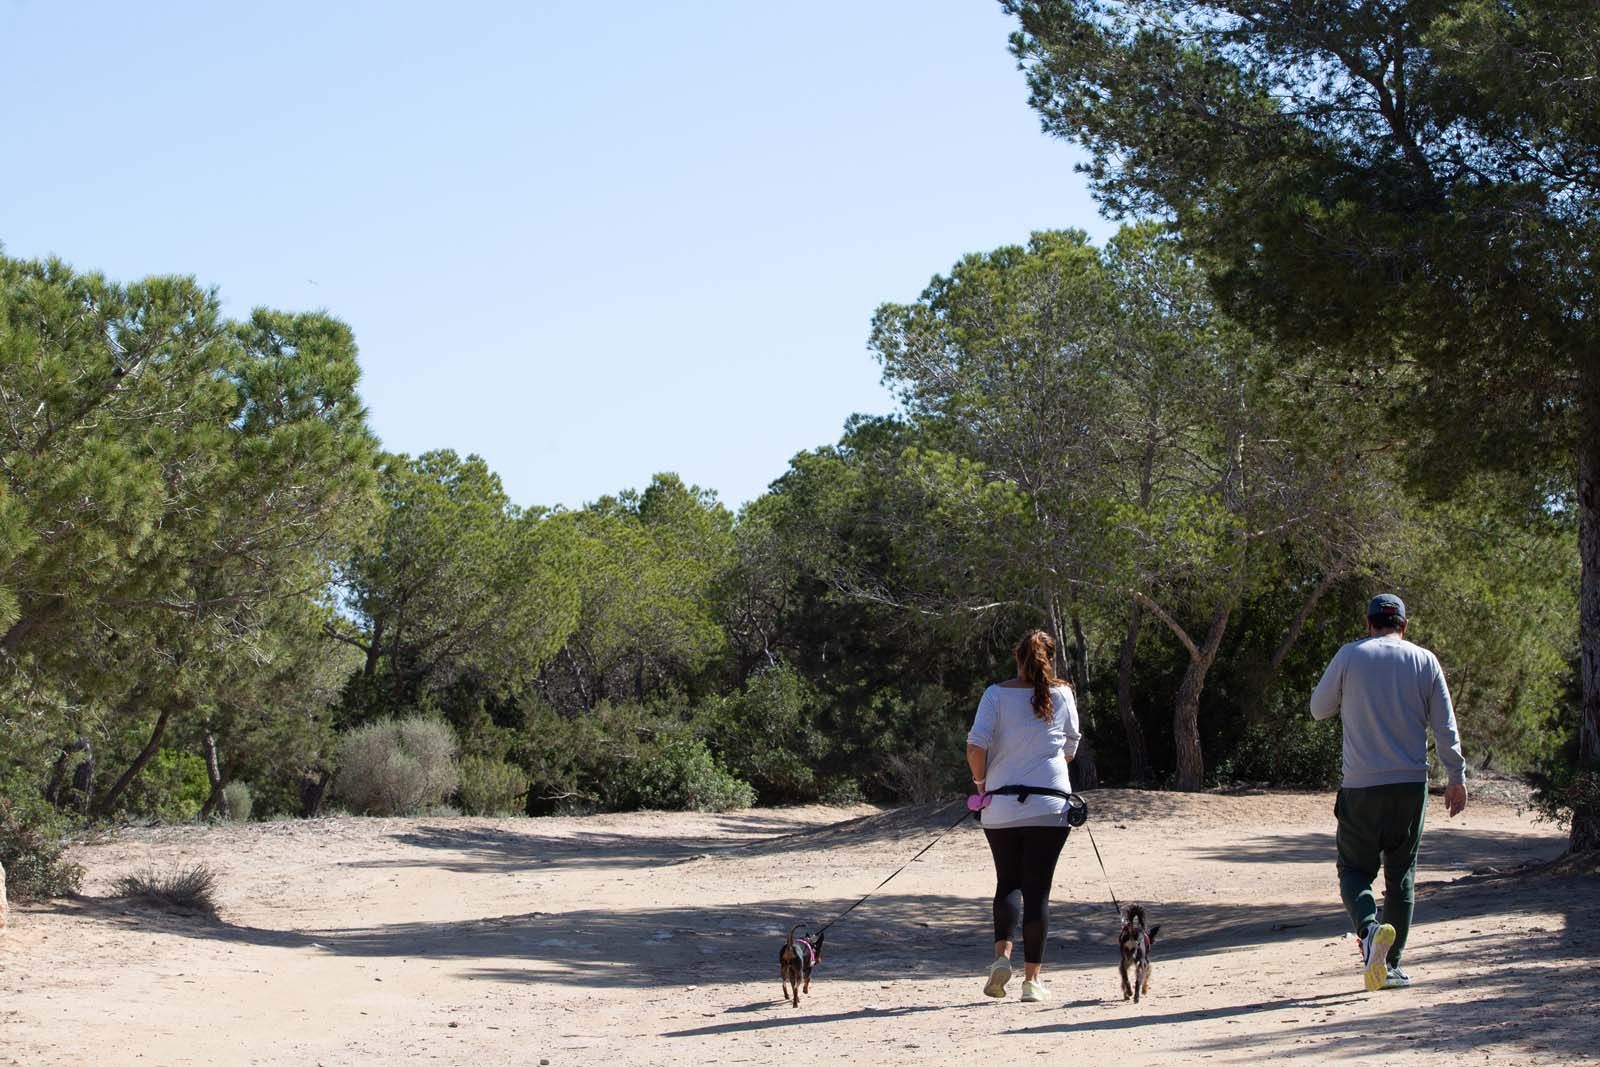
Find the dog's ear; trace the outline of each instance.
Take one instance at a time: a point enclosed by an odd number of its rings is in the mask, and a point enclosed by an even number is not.
[[[1161,928],[1161,924],[1157,924],[1148,931],[1147,936],[1149,942],[1153,944]]]
[[[815,949],[820,950],[825,935],[825,931],[819,931],[813,943]]]

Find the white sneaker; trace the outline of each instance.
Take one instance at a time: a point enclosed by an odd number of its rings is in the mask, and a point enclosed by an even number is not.
[[[1370,992],[1383,989],[1388,979],[1387,953],[1397,937],[1393,925],[1373,923],[1362,941],[1363,974],[1365,989]]]
[[[1025,1003],[1040,1002],[1048,1000],[1050,996],[1048,989],[1039,981],[1025,980],[1022,987],[1021,1001]]]
[[[1382,988],[1390,989],[1408,988],[1412,983],[1411,978],[1398,967],[1391,966],[1387,968],[1386,979]]]
[[[1011,976],[1012,969],[1009,960],[1004,956],[995,958],[991,966],[984,990],[985,995],[994,998],[1002,998],[1006,996],[1005,988]]]

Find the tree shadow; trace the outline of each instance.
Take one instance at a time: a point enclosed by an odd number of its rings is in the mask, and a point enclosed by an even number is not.
[[[541,832],[533,824],[503,823],[495,826],[442,824],[417,826],[390,835],[390,841],[423,851],[423,856],[351,861],[340,865],[358,869],[401,869],[427,867],[461,873],[496,873],[543,868],[560,869],[663,866],[711,857],[770,855],[835,847],[841,843],[867,848],[949,827],[963,810],[953,801],[889,809],[820,826],[796,825],[795,819],[742,813],[716,819],[713,834],[655,836],[587,829],[574,833]],[[708,846],[708,835],[718,843]]]
[[[1528,863],[1550,860],[1561,854],[1565,846],[1563,842],[1509,831],[1469,829],[1447,826],[1427,828],[1422,841],[1422,863],[1424,867],[1464,870],[1500,870]],[[1221,847],[1195,850],[1192,854],[1205,859],[1236,863],[1265,864],[1334,864],[1334,825],[1331,815],[1326,831],[1256,836]]]
[[[773,1017],[754,1020],[741,1020],[661,1033],[661,1037],[674,1038],[714,1036],[722,1034],[752,1032],[791,1026],[802,1026],[851,1021],[888,1019],[935,1011],[943,1013],[977,1005],[918,1005],[881,1008],[870,1007],[828,1014],[779,1014],[786,1011],[795,1011],[786,1001],[773,1004],[761,1004],[728,1009],[727,1013],[747,1013],[754,1010],[771,1011]]]
[[[1584,1058],[1600,1047],[1600,1019],[1595,1012],[1595,964],[1600,961],[1600,878],[1593,875],[1549,877],[1533,871],[1518,874],[1473,877],[1419,888],[1419,910],[1451,913],[1451,918],[1510,922],[1514,934],[1471,928],[1467,934],[1430,941],[1423,967],[1454,970],[1452,998],[1447,1002],[1427,998],[1427,985],[1377,994],[1387,1009],[1353,1029],[1347,1017],[1327,1017],[1303,1023],[1288,1018],[1273,1027],[1270,1052],[1263,1050],[1259,1027],[1189,1045],[1188,1050],[1205,1053],[1253,1051],[1276,1059],[1309,1057],[1323,1062],[1344,1057],[1427,1049],[1442,1053],[1477,1054],[1499,1045]],[[1362,992],[1299,998],[1286,996],[1219,1008],[1056,1023],[1010,1031],[1030,1035],[1133,1029],[1157,1024],[1253,1016],[1330,1005],[1370,996]],[[1247,924],[1227,939],[1252,937]],[[1572,961],[1586,964],[1575,972]]]
[[[1272,999],[1217,1008],[1183,1010],[1159,1014],[1143,1013],[1109,1018],[1064,1022],[1018,1028],[1006,1031],[1007,1035],[1054,1035],[1116,1030],[1132,1030],[1146,1027],[1230,1018],[1283,1010],[1319,1008],[1356,1002],[1368,995],[1363,992],[1339,992],[1300,997],[1286,995]]]
[[[119,899],[82,898],[52,907],[161,935],[357,957],[386,957],[462,961],[471,980],[544,987],[676,987],[690,974],[701,987],[770,981],[773,1000],[728,1009],[729,1021],[665,1036],[697,1036],[948,1008],[933,1006],[800,1016],[766,1011],[777,1003],[776,950],[789,926],[800,922],[814,928],[855,901],[854,896],[822,900],[787,898],[709,906],[654,907],[645,896],[625,910],[589,908],[559,913],[529,912],[467,920],[279,930],[230,923],[186,921],[140,910]],[[1530,1041],[1530,1030],[1552,1051],[1578,1051],[1600,1046],[1600,1018],[1592,1010],[1594,962],[1600,957],[1600,875],[1542,876],[1486,875],[1418,885],[1420,913],[1487,922],[1429,945],[1428,958],[1452,965],[1472,1010],[1401,992],[1374,1025],[1398,1042],[1457,1050]],[[991,951],[990,904],[985,897],[885,892],[874,895],[830,930],[817,980],[860,983],[971,977]],[[1236,848],[1200,853],[1223,861],[1327,863],[1328,903],[1315,907],[1272,901],[1168,901],[1151,904],[1151,920],[1163,925],[1157,960],[1219,955],[1242,947],[1336,938],[1348,931],[1333,888],[1331,834],[1311,833],[1241,841]],[[634,866],[647,877],[651,866],[705,853],[702,843],[686,835],[646,838],[588,831],[569,835],[426,824],[395,835],[403,843],[430,851],[423,864],[472,871],[499,871],[543,864]],[[799,831],[780,817],[756,825],[749,840],[717,850],[781,854],[804,849],[871,848],[949,828],[956,815],[939,805],[921,805]],[[1053,970],[1105,972],[1107,997],[1114,996],[1119,919],[1108,901],[1056,900],[1049,963]],[[1344,993],[1298,999],[1287,995],[1224,1008],[1046,1024],[1019,1033],[1123,1029],[1209,1017],[1243,1019],[1366,995]],[[1547,840],[1521,841],[1515,835],[1444,829],[1426,841],[1429,864],[1486,860],[1492,864],[1555,847]],[[1348,1034],[1348,1021],[1283,1019],[1272,1041],[1306,1040],[1305,1054],[1366,1051],[1373,1029]],[[1198,1048],[1244,1050],[1252,1038],[1212,1039]],[[1520,933],[1510,938],[1487,928],[1510,919]],[[969,821],[957,833],[977,831]]]
[[[504,961],[509,965],[475,971],[475,976],[534,985],[611,983],[632,986],[678,984],[691,968],[699,985],[738,983],[775,972],[775,952],[790,926],[798,923],[812,929],[853,902],[847,897],[821,902],[779,898],[759,905],[733,904],[705,907],[639,907],[623,911],[588,909],[558,913],[531,912],[457,921],[413,922],[330,929],[278,930],[226,922],[184,922],[126,906],[124,901],[86,899],[55,905],[59,911],[92,914],[105,921],[174,936],[289,949],[308,949],[342,956]],[[839,974],[855,981],[949,978],[971,974],[992,948],[989,901],[965,896],[885,893],[873,897],[828,932],[821,975]],[[1345,931],[1345,918],[1334,902],[1315,914],[1268,902],[1225,905],[1208,902],[1168,902],[1152,908],[1152,919],[1162,924],[1160,956],[1174,959],[1223,953],[1240,946],[1334,937]],[[1119,925],[1108,903],[1064,901],[1052,903],[1051,968],[1074,971],[1115,968]],[[1472,899],[1487,909],[1491,901]]]

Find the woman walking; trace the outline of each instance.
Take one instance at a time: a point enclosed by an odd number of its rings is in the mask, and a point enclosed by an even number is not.
[[[1017,676],[987,688],[981,699],[967,741],[967,758],[978,794],[991,794],[1008,786],[1040,787],[1063,794],[1071,792],[1068,765],[1080,741],[1077,711],[1071,687],[1054,674],[1055,640],[1042,630],[1026,633],[1015,649]],[[1023,930],[1024,963],[1023,1002],[1048,1000],[1048,992],[1039,979],[1048,924],[1048,899],[1056,863],[1069,833],[1064,796],[1033,794],[1028,796],[992,794],[981,818],[998,876],[993,904],[996,953],[983,991],[990,997],[1004,997],[1011,974],[1012,935],[1020,917]]]

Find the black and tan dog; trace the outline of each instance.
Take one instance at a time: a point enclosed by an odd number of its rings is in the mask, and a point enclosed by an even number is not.
[[[819,932],[815,938],[796,938],[795,933],[801,928],[801,924],[791,928],[785,944],[779,951],[780,975],[784,997],[791,1000],[793,1006],[798,1006],[801,991],[809,993],[809,984],[813,969],[820,961],[824,934]]]
[[[1125,911],[1123,924],[1118,937],[1121,958],[1119,969],[1124,997],[1138,1003],[1141,994],[1148,995],[1151,970],[1151,950],[1160,928],[1159,924],[1146,929],[1146,913],[1140,905],[1129,905]],[[1130,968],[1135,972],[1132,984],[1129,977]]]

